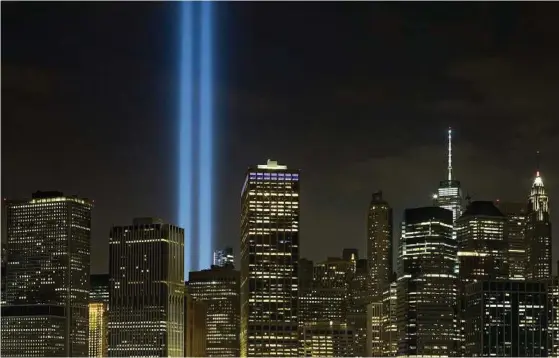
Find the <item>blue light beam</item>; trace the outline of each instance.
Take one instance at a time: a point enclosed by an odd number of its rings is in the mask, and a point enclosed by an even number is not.
[[[184,246],[185,250],[184,261],[185,278],[188,278],[188,271],[192,268],[191,255],[191,244],[193,237],[192,223],[193,213],[193,134],[193,93],[194,75],[193,68],[194,28],[193,3],[189,2],[185,2],[181,4],[180,49],[180,73],[179,106],[179,158],[178,169],[179,173],[178,194],[178,225],[184,229],[185,235],[185,239]]]
[[[199,238],[198,242],[199,248],[199,260],[198,264],[199,270],[211,267],[213,235],[212,229],[213,221],[213,198],[212,194],[213,182],[213,50],[212,52],[213,36],[212,30],[213,24],[213,3],[209,1],[201,2],[200,63],[200,89],[199,104],[200,108],[199,112],[200,116],[199,165],[199,211],[198,222]]]

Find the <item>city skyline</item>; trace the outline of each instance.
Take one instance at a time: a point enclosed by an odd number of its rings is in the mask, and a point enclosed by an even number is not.
[[[365,253],[367,209],[370,194],[380,189],[393,208],[395,229],[402,220],[404,208],[426,206],[439,181],[446,177],[445,128],[453,127],[453,175],[461,181],[463,193],[479,200],[526,202],[536,169],[536,150],[542,151],[541,170],[551,201],[558,191],[557,168],[553,166],[558,128],[553,119],[556,68],[547,66],[558,58],[553,46],[556,29],[548,17],[554,5],[471,4],[411,5],[327,5],[316,13],[313,4],[298,4],[299,14],[290,12],[288,4],[219,4],[215,9],[222,22],[219,41],[228,63],[220,63],[217,109],[218,129],[217,197],[222,204],[217,208],[213,249],[230,245],[239,257],[239,196],[245,168],[271,158],[303,171],[305,178],[302,193],[301,256],[318,261],[337,254],[344,247],[354,247]],[[174,4],[133,5],[4,4],[2,17],[5,36],[3,43],[4,140],[2,196],[9,199],[27,198],[36,190],[55,190],[96,200],[93,212],[92,273],[108,273],[108,238],[111,225],[122,225],[139,216],[157,216],[176,224],[175,159],[174,142],[168,141],[175,118],[176,66],[174,16]],[[327,26],[334,21],[347,31],[343,41]],[[427,19],[430,25],[413,37],[406,32],[408,27],[417,28]],[[88,25],[107,22],[106,28],[91,34]],[[61,19],[72,19],[73,32],[66,32]],[[33,17],[23,28],[18,18]],[[552,223],[557,227],[557,216],[551,208]],[[16,141],[24,129],[28,140]],[[554,260],[558,259],[559,245],[554,245]],[[225,44],[238,43],[237,50]],[[312,26],[305,20],[313,15]]]

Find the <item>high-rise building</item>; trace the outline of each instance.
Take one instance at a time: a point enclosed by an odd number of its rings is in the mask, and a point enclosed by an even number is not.
[[[551,312],[550,317],[550,321],[548,322],[550,341],[550,348],[548,352],[550,357],[559,357],[559,275],[555,275],[548,281],[548,291],[549,309]],[[558,264],[559,267],[559,261]]]
[[[316,264],[313,269],[313,278],[310,287],[307,287],[300,282],[302,288],[306,287],[306,289],[300,289],[299,306],[299,318],[301,326],[309,326],[332,322],[336,324],[342,323],[346,323],[347,318],[348,292],[348,281],[351,276],[352,262],[342,259],[329,257],[327,260]]]
[[[223,249],[215,250],[213,256],[213,265],[222,267],[228,265],[234,266],[234,260],[233,249],[229,247]]]
[[[389,285],[392,279],[393,265],[393,242],[392,209],[387,202],[383,200],[382,192],[380,191],[373,194],[369,208],[368,223],[367,256],[370,274],[369,281],[369,287],[370,293],[375,299],[379,299],[387,285]]]
[[[240,352],[239,334],[240,328],[240,275],[239,271],[234,270],[231,264],[223,267],[217,266],[212,266],[211,269],[199,271],[190,272],[189,276],[188,289],[189,293],[193,298],[206,304],[206,357],[238,357]]]
[[[552,274],[552,250],[551,227],[548,196],[538,169],[531,190],[528,206],[526,233],[527,267],[527,279],[534,280],[548,280]]]
[[[96,274],[90,276],[91,287],[90,291],[89,314],[89,357],[108,357],[108,315],[109,293],[109,274]]]
[[[452,129],[449,128],[448,133],[448,174],[447,179],[440,182],[437,194],[434,197],[435,205],[452,211],[453,213],[453,222],[457,220],[460,216],[462,211],[462,194],[460,181],[453,179],[452,154]]]
[[[366,357],[379,357],[383,356],[383,302],[372,302],[367,307],[367,344]]]
[[[505,226],[508,220],[491,201],[474,201],[469,205],[464,213],[456,222],[456,232],[459,250],[459,262],[460,272],[459,276],[462,285],[480,280],[509,279],[508,246],[505,235]]]
[[[66,196],[59,192],[35,192],[30,200],[14,201],[7,202],[7,240],[8,248],[6,304],[2,306],[2,333],[1,355],[17,357],[74,356],[88,356],[88,308],[90,283],[89,279],[90,261],[91,217],[92,203],[84,199]]]
[[[1,306],[6,304],[6,292],[7,284],[6,286],[7,278],[6,272],[7,264],[7,253],[6,244],[2,242],[1,253],[2,257],[1,258],[1,291],[0,295],[1,295],[0,302]]]
[[[184,232],[182,228],[164,223],[161,219],[142,218],[133,220],[133,225],[113,227],[110,232],[109,264],[110,286],[109,321],[109,356],[115,357],[120,356],[150,357],[159,356],[182,357],[184,352]]]
[[[524,203],[506,202],[496,201],[495,205],[506,218],[504,233],[508,246],[509,274],[509,278],[513,280],[524,280],[526,277],[526,262],[527,258],[526,251],[526,242],[525,238],[527,213],[527,207]]]
[[[388,357],[397,355],[398,349],[398,339],[397,304],[397,282],[395,281],[386,287],[382,297],[382,307],[383,311],[382,318],[382,333],[381,337],[382,341],[382,356]]]
[[[439,357],[456,355],[459,332],[456,314],[457,302],[457,291],[455,267],[457,254],[457,246],[453,236],[453,212],[436,206],[405,210],[399,252],[398,269],[397,316],[399,339],[398,355],[409,356],[424,356]]]
[[[547,286],[545,282],[502,280],[496,281],[479,281],[466,286],[466,312],[467,316],[465,334],[465,356],[470,357],[532,357],[536,356],[547,357],[550,339],[548,329],[550,314]]]
[[[297,356],[299,344],[298,337],[298,273],[299,251],[299,170],[290,170],[285,166],[269,160],[266,165],[259,165],[248,170],[241,194],[241,356]]]
[[[303,337],[303,352],[301,356],[306,357],[350,357],[355,356],[354,349],[354,337],[353,328],[344,323],[324,322],[304,326],[302,335]]]
[[[202,301],[194,299],[188,291],[188,284],[185,291],[185,307],[184,311],[185,315],[185,324],[184,357],[206,357],[207,331],[206,323],[207,313],[207,305]]]
[[[367,343],[367,326],[368,322],[367,309],[368,305],[374,301],[370,294],[369,287],[369,265],[367,259],[359,259],[356,264],[355,274],[351,278],[349,283],[348,302],[348,313],[347,315],[348,325],[354,328],[355,339],[354,346],[354,352],[355,356],[361,357],[366,355]]]

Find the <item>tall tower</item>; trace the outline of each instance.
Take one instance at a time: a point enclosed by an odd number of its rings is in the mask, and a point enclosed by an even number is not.
[[[392,209],[387,202],[383,200],[382,192],[380,191],[373,194],[369,208],[368,221],[367,255],[369,270],[369,288],[371,296],[376,299],[380,297],[386,287],[391,281],[393,269],[393,242]]]
[[[183,229],[154,218],[140,218],[133,221],[133,225],[112,227],[110,234],[109,264],[110,284],[109,323],[109,356],[115,357],[130,356],[153,356],[182,357],[184,353],[184,233]]]
[[[30,200],[7,202],[7,235],[8,247],[7,278],[7,305],[2,306],[2,335],[1,356],[51,356],[88,357],[88,338],[90,273],[91,216],[92,203],[81,198],[65,196],[59,192],[35,192]]]
[[[453,238],[452,212],[438,207],[425,207],[405,210],[402,234],[399,250],[397,302],[397,320],[399,339],[398,356],[456,356],[459,333],[456,314],[457,302],[457,291],[455,267],[457,252],[456,242]]]
[[[543,280],[551,278],[552,272],[552,248],[551,227],[548,196],[538,167],[529,198],[526,231],[527,269],[527,279],[534,280]]]
[[[291,170],[275,161],[268,160],[267,164],[248,169],[241,195],[241,356],[298,356],[298,272],[299,250],[299,220],[300,212],[299,203],[299,170]]]
[[[108,315],[109,293],[109,274],[98,274],[96,275],[91,275],[91,283],[89,309],[89,357],[108,357]]]
[[[462,197],[460,181],[454,179],[452,163],[452,129],[448,128],[448,153],[447,157],[448,161],[447,174],[447,179],[440,182],[437,194],[435,196],[435,205],[453,211],[453,223],[460,217],[462,210]]]
[[[509,270],[509,278],[513,280],[524,280],[526,276],[526,234],[527,205],[522,202],[506,202],[496,201],[495,206],[506,216],[505,231],[505,238],[508,244]]]

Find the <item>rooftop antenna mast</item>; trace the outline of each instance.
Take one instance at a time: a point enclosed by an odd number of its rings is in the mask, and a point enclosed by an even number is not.
[[[451,181],[452,179],[452,130],[449,126],[448,133],[448,181]]]
[[[540,175],[540,151],[538,150],[536,154],[536,176],[539,177]]]

